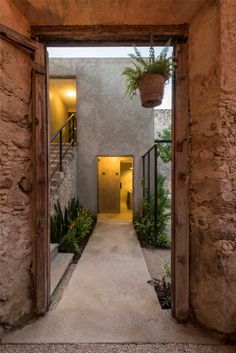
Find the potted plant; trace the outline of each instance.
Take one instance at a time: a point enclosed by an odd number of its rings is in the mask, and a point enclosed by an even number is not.
[[[168,48],[171,42],[168,42],[159,55],[155,57],[154,48],[150,47],[150,58],[143,58],[140,53],[138,49],[134,46],[135,54],[129,54],[132,60],[133,67],[127,67],[123,70],[122,74],[126,76],[126,94],[132,98],[138,88],[139,88],[141,98],[142,106],[147,108],[151,108],[160,105],[162,101],[165,83],[167,83],[171,76],[173,72],[176,65],[174,61],[170,55],[168,58]]]

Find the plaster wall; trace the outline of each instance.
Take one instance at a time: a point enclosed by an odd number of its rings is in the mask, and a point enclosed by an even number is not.
[[[5,0],[1,0],[1,2],[0,23],[6,26],[7,26],[23,35],[28,36],[30,35],[30,23],[26,18],[25,13],[20,11],[15,5],[17,5],[18,4],[13,4],[13,1]]]
[[[12,325],[20,319],[31,312],[31,302],[33,284],[31,268],[32,258],[32,246],[31,241],[32,231],[32,133],[31,96],[31,60],[29,56],[18,48],[1,39],[0,46],[1,51],[0,58],[0,124],[1,128],[0,141],[0,326]],[[25,35],[28,34],[29,25],[25,19],[15,8],[13,4],[1,0],[1,23]]]
[[[149,25],[154,24],[179,24],[188,23],[196,13],[206,0],[131,0],[94,0],[90,1],[86,0],[67,1],[63,0],[52,1],[44,0],[8,0],[9,3],[15,4],[20,11],[27,16],[33,25],[85,25],[114,24],[118,25],[131,24],[145,24]]]
[[[235,64],[234,60],[236,56],[236,26],[235,22],[236,14],[235,6],[232,1],[208,2],[201,10],[191,23],[189,37],[189,76],[190,98],[190,134],[191,142],[190,191],[190,303],[197,320],[204,326],[212,330],[233,335],[236,331],[236,215],[235,211],[236,199],[235,175],[236,169],[236,106],[235,95],[236,85]]]
[[[142,108],[139,99],[138,95],[131,100],[125,96],[125,80],[121,73],[123,69],[130,61],[126,59],[51,59],[49,69],[50,75],[60,76],[73,75],[77,77],[77,86],[78,97],[77,101],[78,131],[78,192],[81,202],[93,212],[97,212],[97,156],[124,156],[126,155],[134,157],[134,183],[133,187],[134,207],[137,210],[140,204],[142,195],[141,185],[142,175],[142,163],[141,156],[153,145],[154,139],[154,121],[153,110]]]

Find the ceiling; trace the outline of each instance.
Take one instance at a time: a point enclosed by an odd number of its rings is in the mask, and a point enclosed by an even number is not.
[[[76,80],[74,79],[50,79],[49,82],[49,94],[50,98],[53,98],[53,95],[56,93],[61,99],[68,109],[69,108],[73,110],[76,110]]]
[[[121,25],[166,25],[190,23],[192,19],[207,0],[8,0],[11,4],[13,3],[29,21],[31,25],[41,26],[46,25],[94,25],[98,24]]]

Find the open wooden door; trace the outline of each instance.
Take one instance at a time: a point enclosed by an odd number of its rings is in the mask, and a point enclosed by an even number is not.
[[[32,83],[33,85],[33,104],[34,126],[34,136],[33,136],[35,152],[35,164],[34,168],[35,174],[35,204],[34,217],[36,233],[35,234],[34,268],[35,280],[35,302],[37,314],[44,314],[47,310],[50,297],[50,241],[49,202],[49,179],[48,164],[49,146],[48,123],[48,94],[47,90],[48,84],[48,60],[46,48],[43,44],[36,42],[35,59],[35,65],[33,69]]]
[[[180,43],[175,45],[174,52],[174,56],[177,61],[177,69],[174,76],[173,91],[173,117],[172,125],[174,128],[172,134],[173,147],[172,152],[173,157],[172,178],[172,247],[171,251],[172,263],[172,277],[171,281],[172,287],[172,315],[180,322],[187,322],[189,315],[189,125],[188,76],[187,43]]]
[[[50,256],[49,221],[49,207],[48,202],[49,198],[48,177],[48,165],[47,161],[48,155],[48,131],[47,96],[47,66],[46,47],[42,44],[29,38],[24,36],[17,32],[3,25],[0,25],[0,37],[18,49],[25,52],[30,58],[29,62],[32,67],[31,83],[32,99],[32,146],[33,154],[32,158],[33,164],[33,183],[32,192],[33,196],[32,203],[32,247],[33,251],[32,264],[34,279],[35,305],[36,314],[44,314],[47,310],[49,301],[50,285]]]

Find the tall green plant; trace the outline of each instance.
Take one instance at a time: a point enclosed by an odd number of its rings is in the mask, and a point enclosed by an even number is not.
[[[58,200],[57,202],[54,206],[54,215],[50,217],[51,229],[51,242],[55,243],[59,243],[61,238],[67,233],[69,224],[67,208],[65,208],[64,213]]]
[[[168,163],[171,159],[171,143],[158,143],[157,145],[159,152],[160,157],[163,161],[164,163]],[[169,128],[165,128],[159,133],[158,138],[161,140],[171,140],[171,126],[167,127]]]
[[[168,222],[170,218],[170,211],[169,213],[170,205],[169,194],[164,184],[166,178],[160,174],[158,175],[157,192],[158,197],[157,202],[157,225],[155,233],[154,220],[155,214],[154,199],[154,195],[150,193],[149,200],[145,189],[145,198],[144,196],[142,211],[136,214],[134,218],[134,225],[138,235],[140,239],[146,243],[156,247],[169,248],[170,244],[165,233]]]
[[[57,201],[54,205],[54,215],[50,217],[51,229],[51,241],[54,243],[59,243],[61,239],[65,236],[68,231],[70,225],[76,218],[78,214],[80,207],[79,198],[74,197],[69,200],[68,204],[69,205],[63,209],[65,210],[62,210],[61,206],[58,200]]]

